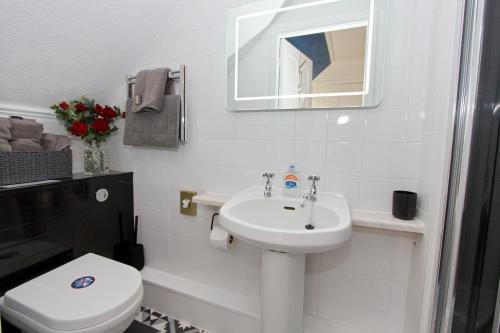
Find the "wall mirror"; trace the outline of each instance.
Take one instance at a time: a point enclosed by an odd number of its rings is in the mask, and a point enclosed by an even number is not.
[[[228,12],[226,62],[227,85],[226,90],[226,105],[229,110],[317,109],[326,108],[342,108],[375,106],[381,102],[383,96],[384,48],[386,21],[386,0],[326,0],[316,1],[294,0],[265,0],[251,3],[232,9]]]

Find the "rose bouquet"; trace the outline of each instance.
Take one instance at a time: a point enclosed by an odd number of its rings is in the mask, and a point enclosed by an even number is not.
[[[68,102],[63,101],[58,104],[52,105],[50,109],[54,110],[59,119],[63,121],[68,132],[75,136],[79,137],[90,145],[94,144],[98,147],[114,132],[118,130],[115,121],[124,115],[117,106],[105,106],[95,103],[95,100],[85,97]]]
[[[118,130],[115,121],[121,117],[124,117],[125,113],[122,113],[118,107],[105,105],[96,104],[95,100],[85,97],[68,102],[64,101],[51,106],[59,119],[63,121],[67,131],[73,135],[82,139],[87,145],[84,149],[84,169],[86,174],[100,174],[109,172],[109,154],[107,145],[102,145],[110,135]]]

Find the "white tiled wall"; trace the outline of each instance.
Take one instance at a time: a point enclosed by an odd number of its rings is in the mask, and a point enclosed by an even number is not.
[[[301,172],[305,175],[316,173],[322,176],[319,189],[344,192],[352,208],[390,211],[392,191],[396,189],[417,190],[424,118],[425,88],[427,69],[430,1],[390,0],[386,70],[383,103],[375,109],[308,111],[250,112],[231,113],[224,109],[225,35],[225,11],[246,1],[236,0],[182,0],[173,12],[165,13],[165,24],[132,73],[141,69],[186,64],[188,71],[189,143],[175,152],[170,150],[123,147],[120,135],[112,139],[112,165],[114,169],[134,170],[135,174],[135,191],[136,210],[141,217],[140,239],[146,246],[147,265],[253,297],[259,297],[260,250],[241,243],[231,252],[223,252],[209,247],[208,238],[211,209],[202,206],[197,217],[185,217],[178,214],[178,192],[181,188],[207,191],[233,193],[260,182],[263,171],[285,172],[288,162],[297,161]],[[306,299],[307,325],[310,332],[324,332],[326,327],[339,332],[404,332],[403,325],[408,316],[419,316],[406,311],[408,283],[415,238],[399,233],[375,232],[356,228],[352,240],[337,251],[308,256]],[[125,87],[119,87],[115,103],[123,106]]]
[[[320,332],[315,326],[323,320],[331,321],[332,325],[336,325],[338,332],[342,328],[351,332],[403,332],[406,298],[410,268],[410,259],[413,249],[414,236],[356,228],[352,239],[340,248],[320,255],[312,255],[307,257],[306,295],[305,312],[311,315],[309,328],[311,332]]]
[[[406,324],[406,331],[423,333],[431,331],[431,324],[435,285],[437,276],[440,248],[443,226],[452,138],[454,101],[457,93],[458,71],[461,31],[461,21],[463,1],[449,0],[433,0],[429,15],[433,23],[432,30],[431,47],[433,51],[429,60],[429,74],[426,81],[425,120],[422,131],[422,154],[421,163],[418,170],[419,177],[418,190],[420,197],[418,204],[418,214],[426,224],[426,231],[424,239],[418,243],[413,253],[412,273],[409,283],[412,287],[408,295],[408,311],[422,314],[409,319]]]

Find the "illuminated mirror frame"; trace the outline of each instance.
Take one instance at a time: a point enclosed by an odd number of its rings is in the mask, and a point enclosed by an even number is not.
[[[323,0],[314,2],[286,7],[239,16],[236,18],[235,29],[235,72],[234,95],[234,101],[241,101],[275,100],[279,99],[300,98],[329,97],[340,96],[363,96],[369,94],[370,84],[371,61],[372,53],[373,26],[374,4],[374,0],[370,0],[370,5],[369,20],[360,21],[327,27],[305,30],[295,33],[285,34],[288,36],[296,36],[329,31],[342,30],[346,29],[367,26],[367,53],[365,57],[364,87],[363,91],[354,92],[302,94],[286,95],[259,96],[253,97],[238,97],[238,78],[239,56],[239,25],[241,20],[252,18],[260,16],[301,9],[336,2],[342,0]],[[284,35],[278,36],[278,43],[282,39]],[[279,65],[277,69],[279,75]]]

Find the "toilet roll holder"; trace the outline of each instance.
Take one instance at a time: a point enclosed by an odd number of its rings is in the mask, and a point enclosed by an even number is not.
[[[211,222],[210,230],[213,230],[215,217],[221,214],[217,213],[215,213],[212,215]],[[229,244],[232,244],[234,242],[234,238],[233,235],[230,235],[229,240]]]

